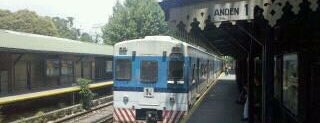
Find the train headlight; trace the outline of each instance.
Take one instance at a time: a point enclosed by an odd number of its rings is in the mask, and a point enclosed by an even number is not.
[[[174,84],[174,81],[167,81],[167,83],[172,84]]]
[[[127,104],[129,100],[128,96],[124,96],[123,98],[123,102],[126,104]]]
[[[184,84],[184,81],[177,81],[178,84]]]

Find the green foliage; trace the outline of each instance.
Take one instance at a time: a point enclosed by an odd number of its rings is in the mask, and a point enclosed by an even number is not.
[[[164,19],[164,14],[162,10],[158,4],[155,0],[125,0],[123,5],[118,2],[113,9],[113,15],[109,19],[109,23],[105,25],[102,29],[103,34],[102,37],[106,44],[114,44],[121,41],[131,39],[142,38],[148,35],[153,35],[166,34],[168,29],[167,25]]]
[[[72,39],[73,40],[77,40],[80,35],[80,30],[76,28],[73,27],[73,22],[74,18],[70,17],[67,17],[67,19],[62,18],[58,17],[53,17],[52,20],[57,28],[59,35],[59,37],[64,38]]]
[[[35,12],[27,10],[22,10],[12,13],[10,11],[4,10],[0,10],[0,29],[5,29],[17,31],[22,32],[32,33],[37,34],[53,36],[58,36],[57,28],[56,28],[54,24],[51,20],[50,17],[44,17],[38,16]]]
[[[4,29],[22,32],[38,34],[58,37],[70,39],[74,40],[78,40],[90,42],[93,42],[92,37],[92,36],[87,33],[82,33],[81,35],[80,29],[73,27],[74,23],[74,18],[72,17],[63,18],[57,17],[43,17],[36,14],[35,12],[27,10],[22,10],[15,12],[11,12],[7,10],[1,10],[0,8],[0,29]]]
[[[93,42],[92,36],[91,36],[87,33],[82,33],[80,39],[82,41],[89,42]]]
[[[59,37],[64,38],[66,38],[74,40],[78,40],[86,42],[94,42],[91,35],[90,34],[85,32],[81,34],[80,29],[73,27],[74,23],[74,18],[72,17],[63,18],[57,17],[53,17],[52,19],[58,30],[59,36]]]
[[[81,101],[83,108],[87,110],[90,109],[91,105],[92,107],[92,101],[95,94],[90,90],[89,85],[92,81],[87,79],[83,79],[81,78],[77,80],[77,83],[80,87],[80,91],[79,93],[81,97]]]
[[[0,8],[0,15],[1,19],[3,17],[9,16],[7,15],[13,14],[9,11],[7,10],[1,10]]]

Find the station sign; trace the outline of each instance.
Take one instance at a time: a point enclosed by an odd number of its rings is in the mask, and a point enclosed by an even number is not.
[[[235,1],[226,1],[223,0],[219,1],[209,1],[201,2],[194,4],[187,5],[169,9],[169,16],[168,20],[170,25],[172,26],[176,25],[182,22],[186,25],[187,30],[191,29],[190,24],[195,21],[198,21],[199,25],[199,27],[203,29],[207,20],[210,19],[210,21],[216,23],[220,23],[224,21],[250,20],[254,19],[253,12],[254,14],[254,6],[256,5],[255,0]]]
[[[249,1],[240,1],[238,2],[230,2],[219,4],[215,4],[211,5],[212,9],[212,11],[208,11],[210,16],[214,19],[211,19],[215,22],[224,21],[241,20],[244,20],[253,19],[253,7],[247,2]]]

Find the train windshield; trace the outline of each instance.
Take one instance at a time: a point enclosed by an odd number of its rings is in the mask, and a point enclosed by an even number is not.
[[[140,67],[140,78],[142,82],[156,82],[158,78],[158,62],[156,61],[142,61]]]
[[[179,80],[183,79],[183,71],[184,61],[178,61],[172,60],[174,61],[170,61],[169,64],[169,72],[168,76],[169,80]]]
[[[131,71],[132,67],[131,60],[127,59],[118,59],[116,60],[115,69],[115,79],[120,80],[130,80],[131,78]]]

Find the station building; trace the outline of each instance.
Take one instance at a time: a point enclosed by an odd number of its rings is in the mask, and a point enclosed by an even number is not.
[[[175,30],[183,37],[193,36],[198,40],[190,42],[193,43],[203,44],[207,48],[219,52],[223,55],[231,56],[236,59],[236,78],[241,87],[247,84],[249,87],[249,122],[276,123],[316,123],[320,122],[320,99],[318,95],[320,88],[319,79],[320,69],[320,12],[320,0],[163,0],[160,4],[165,13],[166,20],[171,28]],[[256,88],[256,80],[261,82],[262,86],[261,90]],[[261,101],[261,110],[257,110],[256,101]],[[232,116],[226,116],[226,118],[232,118]]]
[[[5,97],[10,96],[53,89],[70,87],[76,85],[76,80],[79,78],[93,79],[94,83],[105,82],[112,79],[112,64],[113,47],[108,45],[104,45],[84,42],[47,36],[17,32],[6,30],[0,30],[0,97]],[[1,100],[5,102],[5,99]]]

